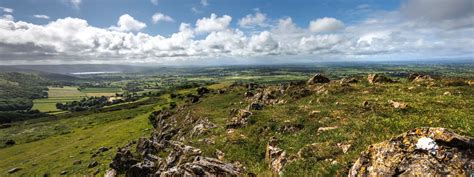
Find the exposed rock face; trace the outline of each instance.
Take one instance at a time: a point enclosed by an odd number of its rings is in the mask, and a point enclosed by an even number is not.
[[[406,103],[394,101],[393,100],[389,100],[389,103],[392,104],[393,107],[397,109],[407,109],[408,107],[408,105]]]
[[[387,77],[380,74],[369,74],[367,78],[367,79],[370,84],[381,83],[390,83],[394,82],[393,80]]]
[[[386,141],[369,146],[368,150],[362,153],[349,172],[349,176],[428,176],[470,176],[474,171],[474,138],[461,136],[443,128],[417,128]]]
[[[326,77],[318,73],[319,74],[316,74],[307,81],[307,84],[312,85],[310,84],[323,83],[327,83],[331,81]]]
[[[340,84],[347,84],[356,83],[359,81],[355,78],[344,78],[340,80]]]
[[[277,148],[278,140],[278,139],[274,137],[271,137],[266,148],[265,157],[266,160],[269,165],[270,169],[276,174],[281,174],[282,171],[284,166],[285,166],[288,161],[286,151],[283,150],[278,147]]]
[[[427,75],[420,75],[416,77],[411,81],[414,82],[425,82],[434,81],[434,80],[431,76]]]
[[[231,117],[226,126],[226,128],[239,128],[244,126],[247,125],[248,121],[248,119],[252,114],[250,111],[242,109],[232,109],[230,115]]]
[[[204,118],[202,119],[200,119],[194,127],[191,132],[191,136],[193,137],[202,135],[208,132],[209,130],[217,127],[214,123],[210,122],[208,119]]]

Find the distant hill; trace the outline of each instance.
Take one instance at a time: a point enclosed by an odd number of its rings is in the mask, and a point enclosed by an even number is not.
[[[29,72],[36,71],[51,73],[62,74],[69,75],[73,73],[88,72],[118,72],[129,73],[144,72],[151,69],[150,67],[142,66],[118,65],[107,65],[85,64],[81,64],[77,65],[18,65],[4,66],[0,66],[0,71],[6,71]]]

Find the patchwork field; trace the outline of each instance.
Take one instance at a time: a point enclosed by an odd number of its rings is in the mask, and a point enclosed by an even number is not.
[[[86,97],[114,96],[116,93],[120,93],[123,91],[119,88],[86,88],[80,91],[79,91],[77,87],[48,87],[49,89],[48,94],[48,98],[42,99],[34,99],[34,105],[32,109],[37,109],[42,112],[46,112],[54,114],[55,113],[62,112],[56,108],[56,103],[63,103],[80,100],[81,98]]]

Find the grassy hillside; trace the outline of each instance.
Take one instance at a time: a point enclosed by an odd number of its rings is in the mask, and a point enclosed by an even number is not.
[[[284,94],[280,94],[277,86],[259,88],[250,90],[242,86],[230,87],[225,94],[210,94],[198,102],[176,112],[177,116],[177,124],[182,131],[186,133],[176,137],[186,144],[202,149],[205,156],[216,157],[216,151],[219,150],[225,153],[225,161],[232,162],[239,161],[250,172],[262,175],[270,175],[271,172],[265,159],[265,149],[270,137],[277,137],[280,141],[278,146],[287,151],[289,159],[293,159],[285,168],[283,175],[288,176],[296,174],[304,176],[323,175],[345,175],[352,164],[361,152],[371,144],[379,142],[414,128],[427,126],[448,128],[460,134],[474,136],[474,108],[472,104],[474,97],[474,88],[468,85],[456,86],[449,84],[453,80],[444,78],[432,83],[413,83],[401,79],[399,83],[370,84],[365,80],[352,84],[340,84],[337,80],[327,84],[318,84],[313,86],[301,85],[294,85],[286,88]],[[225,127],[230,119],[229,114],[231,109],[245,109],[253,101],[243,95],[247,91],[255,93],[270,92],[279,100],[286,100],[282,104],[264,105],[263,110],[251,110],[249,124],[241,128],[229,129]],[[195,124],[186,124],[188,113],[197,120],[205,118],[218,126],[214,129],[197,137],[190,136]],[[409,105],[405,108],[395,108],[393,102]],[[346,154],[341,150],[340,145],[351,145]],[[309,95],[302,94],[306,88],[310,91]],[[159,154],[163,158],[167,157],[163,154]]]
[[[55,176],[59,175],[61,171],[66,171],[70,174],[92,174],[98,170],[102,173],[108,168],[108,164],[112,158],[116,147],[124,145],[128,142],[149,134],[151,129],[147,119],[150,113],[168,104],[165,98],[155,103],[128,109],[120,109],[112,111],[68,118],[57,120],[43,121],[39,120],[31,123],[26,122],[19,124],[7,129],[0,129],[0,134],[3,138],[7,138],[15,140],[17,145],[0,149],[0,157],[5,157],[0,162],[0,174],[5,174],[11,168],[19,167],[23,169],[14,175],[28,175],[26,176],[49,174]],[[101,153],[94,157],[91,156],[97,152],[100,147],[106,147],[111,149]],[[96,160],[100,165],[92,169],[88,169],[88,164]],[[79,164],[73,164],[78,161],[82,162]]]

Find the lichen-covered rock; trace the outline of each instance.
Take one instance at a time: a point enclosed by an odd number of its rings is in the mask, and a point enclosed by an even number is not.
[[[214,123],[210,122],[207,118],[202,118],[196,122],[196,124],[191,131],[191,137],[194,137],[202,135],[207,133],[209,130],[217,127]]]
[[[232,109],[230,114],[231,116],[230,120],[227,122],[226,127],[227,129],[232,128],[239,128],[244,126],[247,125],[249,117],[253,114],[250,111],[242,109]]]
[[[278,140],[278,139],[274,137],[271,137],[267,145],[265,154],[265,158],[269,166],[273,173],[277,174],[281,174],[281,171],[282,173],[284,167],[288,161],[287,155],[285,151],[278,147],[277,148]]]
[[[326,77],[321,74],[317,73],[319,74],[316,74],[307,81],[307,84],[312,85],[310,84],[323,83],[327,83],[331,81]]]
[[[379,74],[369,74],[367,78],[367,79],[370,84],[381,83],[390,83],[394,82],[393,80],[383,75]]]
[[[349,171],[349,176],[470,176],[474,171],[474,139],[470,137],[461,136],[450,131],[444,128],[427,128],[418,128],[405,133],[383,142],[369,146],[368,150],[363,152]]]

